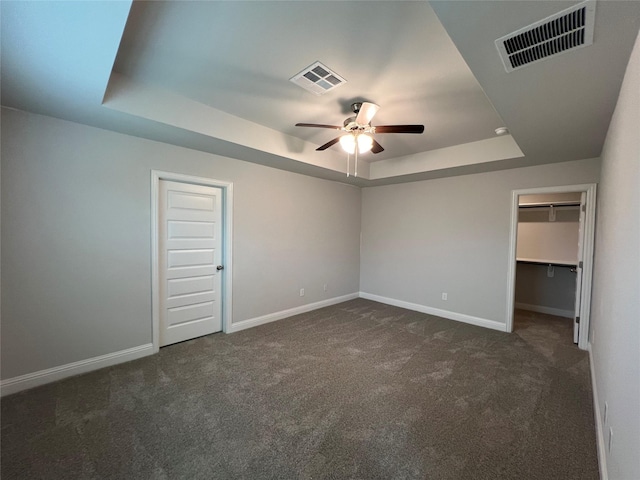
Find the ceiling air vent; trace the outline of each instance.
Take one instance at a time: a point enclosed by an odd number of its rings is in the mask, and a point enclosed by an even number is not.
[[[330,91],[345,83],[345,79],[334,72],[320,62],[316,62],[311,65],[300,72],[289,80],[316,95],[321,95]]]
[[[533,24],[518,30],[495,41],[498,50],[506,70],[508,72],[521,68],[532,63],[592,44],[595,18],[595,0],[588,0],[583,2]]]

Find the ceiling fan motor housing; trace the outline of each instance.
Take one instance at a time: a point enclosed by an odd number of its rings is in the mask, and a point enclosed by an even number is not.
[[[352,130],[356,127],[357,127],[356,121],[356,117],[354,116],[348,118],[344,120],[343,125],[345,130]]]

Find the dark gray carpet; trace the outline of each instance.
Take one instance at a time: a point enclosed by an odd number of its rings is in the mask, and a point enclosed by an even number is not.
[[[216,334],[162,349],[160,354],[6,397],[2,400],[1,479],[393,479],[598,479],[588,356],[571,343],[570,320],[519,311],[515,333],[510,335],[359,299],[230,335]]]

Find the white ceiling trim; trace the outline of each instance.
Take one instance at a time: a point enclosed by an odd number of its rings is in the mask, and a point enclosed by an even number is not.
[[[103,106],[114,110],[225,141],[334,171],[346,173],[346,156],[333,151],[315,152],[316,145],[297,138],[227,113],[161,88],[141,84],[114,72],[109,83]],[[362,177],[367,178],[368,168],[363,166]]]
[[[523,153],[511,135],[507,135],[420,153],[383,161],[372,163],[371,168],[370,179],[374,180],[399,176],[433,171],[510,159],[524,157]]]

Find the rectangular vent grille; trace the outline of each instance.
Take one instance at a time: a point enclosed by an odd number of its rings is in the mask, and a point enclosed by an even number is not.
[[[595,0],[588,0],[496,40],[496,44],[507,73],[532,63],[564,53],[570,50],[591,45],[593,41],[593,37],[595,14]]]
[[[317,95],[321,95],[347,82],[344,78],[331,70],[320,62],[315,62],[291,78],[290,81]]]

